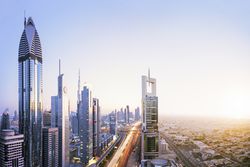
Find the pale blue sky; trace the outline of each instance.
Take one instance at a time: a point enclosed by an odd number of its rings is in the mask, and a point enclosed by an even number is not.
[[[163,115],[214,115],[219,116],[224,115],[240,117],[250,116],[250,1],[211,0],[205,1],[134,0],[64,1],[36,1],[2,0],[0,4],[0,20],[1,24],[0,31],[0,114],[7,106],[12,110],[17,109],[17,57],[19,41],[23,30],[24,9],[27,17],[32,15],[42,43],[44,66],[43,74],[44,88],[44,109],[50,109],[50,96],[56,95],[58,67],[58,58],[62,59],[62,70],[65,74],[67,85],[68,83],[72,111],[75,107],[78,68],[81,69],[82,84],[86,82],[91,83],[95,94],[100,100],[104,112],[130,104],[132,108],[140,106],[141,98],[141,74],[147,74],[147,68],[151,67],[151,75],[157,79],[157,93],[159,97],[159,112]]]

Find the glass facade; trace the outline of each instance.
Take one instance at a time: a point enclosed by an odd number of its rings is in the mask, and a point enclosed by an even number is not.
[[[146,120],[145,121],[146,123],[146,127],[148,131],[153,131],[158,130],[158,97],[154,96],[150,97],[152,96],[147,96],[146,98],[145,111],[146,115],[145,116]]]
[[[85,86],[84,86],[83,90],[81,93],[81,100],[79,105],[78,114],[78,123],[79,129],[78,127],[79,132],[78,132],[80,139],[81,143],[80,148],[80,158],[82,162],[82,163],[86,165],[93,156],[93,120],[92,101],[93,103],[92,97],[92,93],[89,87]]]
[[[58,79],[58,95],[56,96],[52,96],[51,99],[51,109],[52,113],[51,114],[52,116],[51,121],[52,127],[54,127],[58,128],[58,162],[59,166],[67,167],[70,165],[69,158],[70,151],[69,148],[69,137],[70,133],[69,126],[69,112],[67,94],[67,89],[64,84],[64,76],[63,74],[59,74]]]
[[[100,141],[100,112],[99,99],[95,98],[93,98],[93,155],[95,156],[100,155],[100,147],[99,149]]]
[[[18,79],[19,113],[19,133],[24,135],[24,148],[23,152],[24,156],[25,166],[28,167],[32,166],[33,167],[41,166],[41,159],[42,127],[42,96],[43,92],[42,73],[42,54],[40,40],[34,24],[32,19],[30,17],[25,25],[24,30],[22,34],[19,46],[18,65]]]
[[[142,160],[149,159],[153,159],[159,156],[159,142],[158,121],[158,98],[156,95],[156,79],[152,78],[150,78],[150,74],[147,78],[147,76],[142,76],[142,119],[143,123],[142,130],[142,149],[141,147],[142,153]]]

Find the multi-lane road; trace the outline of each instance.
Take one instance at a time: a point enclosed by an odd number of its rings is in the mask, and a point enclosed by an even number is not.
[[[194,161],[190,158],[189,158],[183,153],[178,149],[172,141],[172,140],[167,137],[164,133],[160,133],[160,134],[166,141],[169,145],[170,148],[176,153],[177,157],[181,160],[184,165],[184,166],[189,167],[194,167],[203,166],[199,163]]]
[[[128,133],[125,140],[123,142],[117,150],[115,154],[111,160],[108,165],[108,167],[125,167],[127,163],[128,159],[136,144],[139,137],[140,137],[141,124],[142,123],[138,122],[137,123],[136,122]]]
[[[125,137],[126,136],[122,134],[122,135],[118,137],[114,143],[104,152],[94,165],[95,166],[99,166],[108,155],[120,141],[124,140]]]

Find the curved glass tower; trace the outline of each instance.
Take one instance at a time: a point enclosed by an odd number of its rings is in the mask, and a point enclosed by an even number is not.
[[[32,18],[28,18],[28,21],[25,20],[24,25],[24,30],[22,34],[19,46],[18,63],[18,78],[19,114],[19,133],[24,135],[24,148],[23,153],[24,155],[25,167],[36,167],[41,166],[41,157],[42,129],[42,95],[43,91],[42,82],[42,53],[40,40]]]

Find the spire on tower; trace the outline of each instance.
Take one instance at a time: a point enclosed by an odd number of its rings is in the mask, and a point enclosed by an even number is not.
[[[26,26],[26,11],[24,9],[24,29]]]
[[[59,75],[61,75],[61,60],[59,58]]]
[[[80,83],[80,70],[79,68],[78,75],[78,85],[77,98],[78,98],[77,101],[79,104],[80,100],[80,86],[81,88]]]

